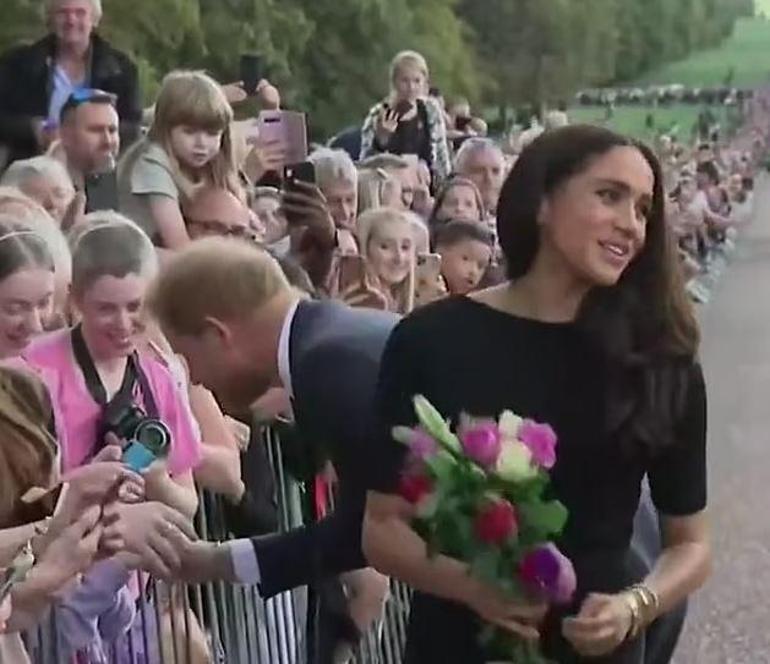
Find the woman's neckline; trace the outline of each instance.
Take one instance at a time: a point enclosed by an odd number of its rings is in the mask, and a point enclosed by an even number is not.
[[[458,299],[467,303],[476,308],[487,312],[492,315],[514,321],[530,324],[534,326],[538,326],[544,329],[563,330],[568,330],[573,329],[575,325],[575,321],[548,321],[532,317],[503,310],[469,296],[470,295],[461,295]]]

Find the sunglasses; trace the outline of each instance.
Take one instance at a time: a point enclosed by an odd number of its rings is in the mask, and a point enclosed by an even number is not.
[[[108,104],[115,107],[117,102],[117,95],[102,90],[89,88],[79,88],[74,90],[62,107],[60,117],[62,118],[69,112],[85,103]]]

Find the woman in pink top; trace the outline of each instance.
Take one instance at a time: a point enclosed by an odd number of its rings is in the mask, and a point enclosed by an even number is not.
[[[37,338],[21,355],[38,373],[50,392],[61,455],[61,468],[63,473],[88,463],[105,444],[106,415],[136,405],[154,419],[162,420],[171,434],[170,450],[165,460],[155,462],[143,473],[146,499],[164,503],[192,519],[198,503],[192,472],[200,460],[200,439],[184,395],[165,364],[144,347],[143,301],[147,287],[157,270],[157,255],[148,237],[134,223],[112,212],[90,215],[72,239],[73,254],[72,301],[81,322],[77,326]],[[99,664],[109,661],[108,652],[134,621],[134,593],[126,587],[131,567],[119,555],[92,568],[77,588],[57,606],[58,629],[66,655],[77,653],[79,660]]]
[[[146,499],[165,503],[191,518],[198,507],[192,472],[200,459],[200,442],[190,410],[167,367],[154,356],[137,349],[144,330],[142,318],[144,296],[149,282],[158,270],[153,246],[145,234],[132,222],[114,213],[92,215],[73,239],[73,265],[72,298],[81,320],[78,326],[38,338],[21,355],[36,370],[47,385],[52,398],[64,472],[88,462],[103,445],[103,414],[107,403],[129,386],[132,403],[164,422],[171,433],[171,450],[165,462],[155,464],[145,473]],[[73,340],[81,339],[101,386],[101,398],[87,385],[84,372],[73,351]]]

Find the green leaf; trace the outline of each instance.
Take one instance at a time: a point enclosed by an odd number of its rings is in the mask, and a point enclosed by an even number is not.
[[[402,426],[397,426],[392,428],[391,435],[394,440],[403,444],[408,447],[410,447],[414,434],[412,429],[408,427]]]
[[[447,449],[451,452],[458,454],[461,452],[460,442],[452,432],[448,424],[439,412],[424,396],[416,395],[413,400],[415,411],[419,421],[426,431]]]
[[[486,546],[478,552],[470,562],[471,574],[478,579],[493,585],[497,585],[499,580],[500,558],[500,553]]]
[[[568,517],[568,512],[564,505],[558,501],[543,502],[538,500],[527,503],[522,503],[517,506],[520,514],[525,522],[532,528],[542,532],[547,537],[556,536],[560,535],[566,524]]]

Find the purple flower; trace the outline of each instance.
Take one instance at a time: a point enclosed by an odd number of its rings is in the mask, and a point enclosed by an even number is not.
[[[533,460],[540,466],[546,469],[551,469],[554,465],[556,461],[556,454],[557,436],[549,424],[539,424],[531,420],[525,420],[520,427],[518,434],[519,440],[529,449],[532,454]]]
[[[494,467],[500,454],[502,442],[498,426],[495,422],[473,421],[469,420],[460,428],[459,437],[466,455],[471,459],[484,468]]]
[[[576,590],[576,575],[571,561],[562,554],[554,544],[550,543],[530,552],[521,562],[519,568],[519,575],[523,582],[533,591],[544,595],[547,600],[556,604],[566,604],[570,602]]]

